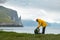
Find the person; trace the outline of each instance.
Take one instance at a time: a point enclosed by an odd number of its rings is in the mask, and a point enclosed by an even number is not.
[[[45,34],[45,29],[47,25],[47,24],[44,20],[40,19],[36,19],[36,22],[38,22],[38,25],[36,29],[34,30],[35,34],[39,34],[40,29],[39,29],[42,25],[42,34]]]

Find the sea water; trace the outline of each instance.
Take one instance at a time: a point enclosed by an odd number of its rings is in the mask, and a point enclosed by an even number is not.
[[[11,30],[11,32],[24,33],[29,33],[34,34],[34,31],[36,27],[31,27],[27,26],[29,27],[26,26],[24,27],[0,27],[0,31],[3,30],[1,31],[6,31],[10,32]],[[46,27],[45,34],[60,34],[60,28],[56,27]],[[40,29],[40,32],[42,32],[42,26]]]

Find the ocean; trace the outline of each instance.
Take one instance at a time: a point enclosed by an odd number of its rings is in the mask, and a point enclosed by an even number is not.
[[[34,34],[34,31],[36,27],[30,27],[24,26],[26,27],[0,27],[0,31],[4,31],[11,32],[24,33],[29,33]],[[60,27],[46,27],[45,35],[46,34],[60,34]],[[42,32],[42,26],[40,29],[40,32]]]

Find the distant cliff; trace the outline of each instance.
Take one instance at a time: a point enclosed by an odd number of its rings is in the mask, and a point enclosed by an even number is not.
[[[5,26],[7,25],[10,26],[14,25],[12,26],[18,26],[16,25],[20,26],[23,26],[20,21],[22,20],[18,18],[17,11],[11,9],[1,6],[0,7],[0,26],[4,25],[2,26],[6,25]]]

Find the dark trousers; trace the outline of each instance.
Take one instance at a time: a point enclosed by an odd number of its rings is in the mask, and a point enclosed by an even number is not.
[[[45,28],[47,27],[43,27],[42,32],[42,34],[45,34]]]
[[[37,27],[34,31],[35,34],[40,34],[41,34],[41,33],[39,33],[40,29],[38,28]],[[44,34],[45,34],[45,28],[47,27],[43,27],[42,29],[42,34]]]

